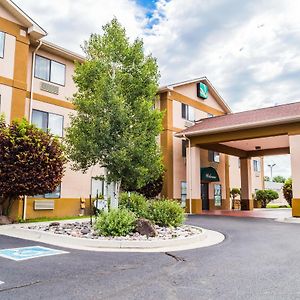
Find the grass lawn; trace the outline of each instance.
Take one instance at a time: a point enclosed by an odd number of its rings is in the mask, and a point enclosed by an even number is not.
[[[80,219],[89,218],[89,216],[73,216],[71,217],[55,217],[51,218],[47,217],[43,217],[34,219],[27,219],[26,221],[22,220],[17,221],[20,223],[30,223],[43,222],[60,221],[69,220]]]
[[[270,203],[268,204],[267,204],[266,208],[292,208],[288,205],[276,204],[272,204]]]

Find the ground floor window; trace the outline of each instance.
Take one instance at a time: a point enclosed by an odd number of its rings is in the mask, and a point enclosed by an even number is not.
[[[215,184],[214,187],[214,198],[215,206],[221,206],[222,198],[222,188],[221,184]]]
[[[56,199],[61,198],[61,184],[59,184],[55,190],[51,193],[49,193],[41,195],[36,195],[35,198],[41,198],[52,199]]]
[[[186,207],[187,191],[187,183],[184,181],[182,181],[181,184],[181,203],[182,207]]]

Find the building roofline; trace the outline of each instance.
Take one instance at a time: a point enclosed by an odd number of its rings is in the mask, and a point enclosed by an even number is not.
[[[9,0],[0,0],[0,4],[2,5],[15,17],[28,28],[28,34],[32,36],[33,38],[38,39],[39,39],[47,35],[47,32],[37,23],[31,18],[16,4],[13,1]]]
[[[216,133],[230,131],[234,131],[244,129],[249,129],[253,128],[270,126],[280,124],[284,124],[296,122],[300,121],[300,114],[284,118],[280,117],[269,120],[264,120],[253,122],[251,122],[220,127],[207,129],[200,129],[192,131],[193,126],[186,129],[174,135],[177,137],[192,136],[199,135],[199,136],[203,135]],[[206,121],[204,120],[210,121],[217,118],[225,118],[234,115],[244,114],[250,112],[254,112],[272,108],[276,108],[296,104],[300,102],[291,102],[293,103],[288,103],[275,106],[261,108],[245,111],[218,116],[211,118],[207,118],[198,120],[194,126],[200,123]]]
[[[232,111],[230,107],[229,106],[216,89],[208,79],[206,76],[202,76],[204,77],[200,77],[189,80],[184,81],[170,84],[169,85],[161,86],[158,93],[161,93],[166,91],[170,91],[174,89],[176,87],[189,84],[198,82],[203,81],[209,86],[210,90],[212,90],[214,94],[219,105],[223,108],[226,113],[231,113]]]
[[[54,53],[54,54],[58,54],[68,59],[80,62],[84,62],[86,59],[85,57],[81,55],[69,50],[51,42],[44,40],[42,40],[42,44],[41,49],[47,50]]]

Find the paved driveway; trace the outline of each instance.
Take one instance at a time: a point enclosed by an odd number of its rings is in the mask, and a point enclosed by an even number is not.
[[[226,235],[226,240],[221,244],[207,248],[174,253],[152,253],[148,254],[87,252],[68,249],[69,254],[39,258],[21,262],[16,262],[0,257],[0,281],[6,282],[0,285],[0,299],[158,299],[300,299],[300,225],[279,223],[269,219],[241,218],[218,216],[194,216],[189,218],[189,223],[221,231]],[[0,248],[6,248],[37,245],[37,243],[0,236]]]

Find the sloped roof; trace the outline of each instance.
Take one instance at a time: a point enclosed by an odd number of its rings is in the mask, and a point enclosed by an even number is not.
[[[18,20],[20,21],[20,23],[24,25],[24,27],[28,28],[28,34],[34,38],[39,39],[47,35],[47,32],[39,25],[33,20],[19,7],[12,1],[10,0],[0,0],[0,4]]]
[[[188,128],[175,135],[181,137],[184,135],[188,136],[201,135],[213,133],[217,132],[232,131],[240,129],[274,125],[284,123],[288,123],[300,121],[300,102],[295,102],[276,106],[258,109],[235,113],[198,120],[195,125]]]
[[[226,113],[231,113],[231,110],[229,106],[226,102],[221,96],[216,89],[208,79],[206,76],[202,76],[204,77],[201,77],[193,79],[175,83],[170,84],[163,86],[162,85],[159,89],[159,92],[163,92],[168,90],[172,90],[177,87],[179,86],[188,85],[188,84],[202,82],[206,84],[211,92],[215,97],[215,98],[219,105],[223,108]]]

